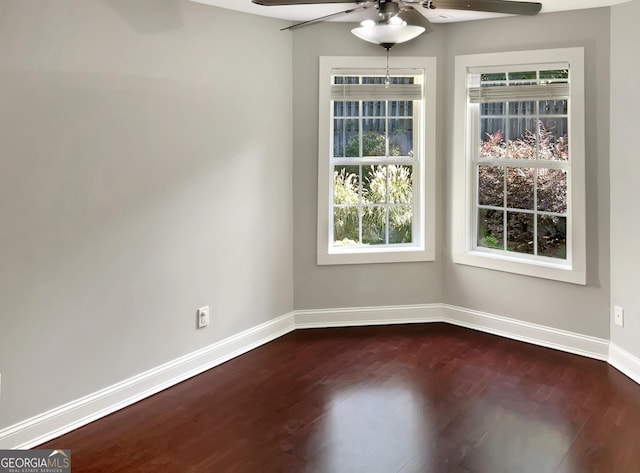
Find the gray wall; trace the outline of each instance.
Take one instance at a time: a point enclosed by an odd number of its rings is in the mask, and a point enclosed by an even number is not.
[[[393,47],[391,56],[412,55],[437,56],[439,79],[438,126],[438,241],[441,251],[436,262],[339,266],[316,266],[317,145],[317,57],[323,55],[382,55],[384,51],[374,45],[353,40],[349,25],[321,24],[294,32],[293,62],[294,66],[294,234],[295,308],[301,309],[442,302],[604,338],[609,336],[609,175],[609,8],[540,15],[534,18],[516,17],[436,26],[436,31],[407,44]],[[566,47],[585,46],[586,64],[587,210],[588,285],[582,286],[452,264],[449,252],[451,217],[450,205],[451,181],[450,168],[452,147],[453,69],[455,55],[476,53]]]
[[[441,265],[442,258],[438,253],[436,262],[391,264],[370,264],[323,266],[316,266],[318,141],[318,56],[384,56],[384,50],[376,45],[357,40],[349,31],[354,25],[342,23],[323,23],[295,31],[293,44],[294,84],[293,94],[294,110],[293,143],[294,241],[295,309],[309,309],[442,302]],[[438,59],[438,84],[442,85],[444,80],[442,59],[444,28],[437,27],[435,31],[406,44],[394,46],[391,52],[390,64],[393,68],[393,56],[432,56]],[[437,128],[437,176],[441,176],[444,124],[438,119]],[[442,208],[439,200],[437,212],[437,246],[442,242]],[[441,111],[444,106],[440,93],[436,107]],[[444,190],[438,177],[438,195]]]
[[[640,71],[638,48],[640,41],[640,30],[637,23],[640,16],[640,2],[636,0],[630,3],[613,7],[611,15],[611,180],[611,263],[612,282],[611,295],[612,304],[622,306],[625,311],[625,327],[621,328],[612,324],[610,341],[640,358],[640,251],[638,247],[640,223],[636,206],[640,198],[640,162],[637,143],[640,126],[640,95],[637,82]]]
[[[0,368],[1,377],[0,428],[75,399],[285,313],[293,309],[291,157],[291,35],[278,31],[285,23],[178,0],[3,0],[0,16]],[[195,309],[210,304],[213,324],[204,330],[195,330]]]
[[[450,255],[450,234],[445,238],[444,301],[451,304],[593,336],[609,338],[609,180],[608,171],[609,149],[609,8],[539,15],[533,18],[517,17],[450,25],[446,33],[448,83],[452,83],[454,55],[583,46],[585,50],[586,114],[587,284],[583,286],[453,264]],[[453,123],[453,90],[447,90],[447,124]],[[451,219],[460,217],[452,213],[447,205],[447,230],[451,229]],[[453,150],[452,133],[448,133],[448,149]],[[451,185],[451,168],[447,167],[447,182]],[[451,187],[449,188],[446,201],[451,202]]]

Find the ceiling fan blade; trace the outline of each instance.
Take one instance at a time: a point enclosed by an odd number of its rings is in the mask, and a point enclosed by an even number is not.
[[[412,25],[421,26],[425,28],[425,33],[429,33],[434,31],[433,24],[418,10],[414,8],[414,7],[403,2],[400,2],[402,6],[399,16],[409,24]]]
[[[542,3],[532,2],[513,1],[501,0],[433,0],[423,2],[423,7],[434,9],[444,9],[463,10],[478,11],[496,13],[522,15],[535,15],[539,13],[542,7]]]
[[[297,5],[320,4],[350,3],[363,3],[362,1],[352,0],[252,0],[252,2],[259,5],[268,6],[292,6]]]
[[[290,30],[305,26],[329,19],[341,15],[345,15],[364,10],[369,8],[374,4],[368,4],[363,6],[359,6],[351,9],[330,14],[309,20],[297,23],[287,27],[281,29],[280,31]]]

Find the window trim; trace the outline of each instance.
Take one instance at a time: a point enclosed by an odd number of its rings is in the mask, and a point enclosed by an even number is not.
[[[586,281],[586,221],[585,178],[585,117],[584,72],[584,47],[468,55],[455,56],[455,91],[453,144],[452,241],[452,257],[454,263],[585,285]],[[570,180],[568,184],[569,205],[567,215],[567,238],[568,246],[567,259],[556,262],[545,259],[534,260],[527,255],[509,254],[474,249],[474,193],[475,185],[473,168],[469,146],[472,138],[472,127],[469,123],[468,110],[467,76],[469,68],[492,66],[502,67],[540,65],[567,61],[570,65],[570,95],[568,119],[571,144]]]
[[[320,56],[319,62],[318,176],[317,265],[384,263],[422,261],[435,261],[435,229],[436,195],[435,191],[436,113],[436,57],[391,57],[391,69],[424,69],[424,111],[420,133],[421,146],[424,152],[418,167],[420,182],[418,195],[421,220],[419,224],[420,240],[416,246],[394,246],[358,248],[329,246],[332,240],[329,235],[331,216],[330,180],[333,175],[331,167],[331,86],[329,78],[333,69],[386,69],[386,57],[374,57]]]

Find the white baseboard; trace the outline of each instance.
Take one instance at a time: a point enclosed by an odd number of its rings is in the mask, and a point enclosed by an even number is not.
[[[605,360],[635,381],[640,384],[640,360],[622,349],[602,339],[445,304],[412,305],[308,310],[294,311],[167,363],[89,395],[8,427],[0,431],[0,449],[19,449],[30,448],[57,437],[143,399],[277,338],[296,329],[439,322],[444,322],[542,346],[601,360]]]
[[[238,356],[294,330],[294,313],[289,313],[164,364],[94,393],[8,427],[0,431],[0,449],[27,449],[57,437],[123,408]]]
[[[609,364],[611,365],[633,380],[640,385],[640,359],[625,350],[610,342],[609,351]]]
[[[295,329],[319,328],[376,325],[385,325],[435,322],[442,321],[442,304],[426,304],[424,305],[411,305],[349,308],[306,310],[299,310],[295,312]]]
[[[427,304],[425,305],[408,305],[373,307],[328,309],[296,311],[295,320],[296,329],[307,328],[337,327],[371,325],[384,325],[414,323],[444,322],[493,334],[533,344],[601,360],[607,360],[609,355],[609,341],[562,330],[468,309],[444,304]]]
[[[546,326],[536,324],[464,308],[448,305],[443,305],[444,321],[453,324],[537,345],[604,361],[608,360],[609,344],[608,340],[597,338]]]

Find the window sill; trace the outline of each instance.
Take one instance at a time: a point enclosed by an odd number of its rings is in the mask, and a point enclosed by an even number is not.
[[[547,279],[582,285],[586,285],[586,272],[583,270],[579,270],[568,265],[525,260],[507,256],[487,253],[479,251],[471,251],[462,253],[453,253],[453,263],[489,269]]]
[[[435,250],[431,249],[402,247],[404,248],[391,248],[377,249],[375,248],[359,249],[355,251],[348,249],[333,249],[332,252],[322,253],[317,254],[317,265],[336,265],[359,264],[388,263],[435,261]]]

